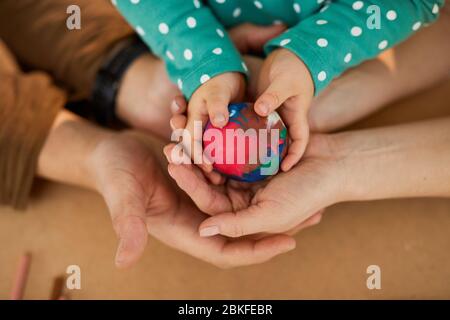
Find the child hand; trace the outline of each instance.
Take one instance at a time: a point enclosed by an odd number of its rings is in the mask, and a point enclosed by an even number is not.
[[[262,116],[266,116],[277,109],[286,125],[288,130],[291,141],[287,154],[281,165],[282,171],[287,171],[299,161],[305,151],[309,136],[308,112],[314,92],[314,84],[308,69],[301,59],[287,49],[277,49],[268,56],[262,67],[259,78],[258,87],[259,97],[254,104],[255,112]]]
[[[208,118],[215,127],[221,128],[227,124],[229,117],[228,106],[231,101],[239,101],[243,98],[245,90],[245,80],[242,74],[235,72],[229,72],[217,76],[207,81],[196,90],[189,101],[187,112],[187,118],[186,129],[190,132],[191,142],[182,141],[185,146],[189,142],[192,148],[186,150],[192,150],[190,156],[198,165],[197,160],[201,159],[203,164],[199,166],[207,172],[212,172],[212,165],[208,160],[203,157],[201,150],[203,132],[201,132],[200,140],[194,136],[194,125],[196,121],[201,121],[202,129],[206,125]]]

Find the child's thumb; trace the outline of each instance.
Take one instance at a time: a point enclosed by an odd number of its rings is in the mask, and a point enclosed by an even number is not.
[[[294,95],[294,91],[290,89],[290,85],[276,77],[262,93],[255,102],[254,108],[256,113],[262,116],[268,116],[272,112],[278,108],[288,99]]]

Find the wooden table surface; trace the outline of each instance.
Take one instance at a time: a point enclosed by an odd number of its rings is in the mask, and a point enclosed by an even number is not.
[[[365,298],[450,298],[450,199],[413,199],[339,204],[329,208],[321,224],[297,234],[298,248],[265,264],[229,270],[221,270],[167,247],[155,240],[150,241],[144,257],[136,267],[126,271],[116,270],[113,263],[117,243],[106,208],[100,196],[95,193],[78,188],[38,180],[34,189],[32,202],[27,212],[18,212],[5,207],[0,207],[0,299],[8,298],[12,280],[20,255],[29,250],[33,257],[25,298],[34,299],[49,299],[54,278],[65,274],[66,266],[74,264],[81,266],[81,289],[68,292],[72,299],[165,299],[230,298],[236,299]],[[401,101],[357,125],[358,128],[405,122],[445,115],[450,116],[450,81],[435,88]],[[366,286],[366,267],[373,264],[381,266],[381,290],[368,290]]]

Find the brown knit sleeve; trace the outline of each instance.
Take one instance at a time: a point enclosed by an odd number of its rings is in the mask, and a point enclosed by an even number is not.
[[[38,156],[58,111],[63,107],[66,99],[64,93],[53,85],[48,75],[41,72],[34,72],[27,74],[21,72],[0,41],[0,156],[0,204],[10,205],[19,209],[25,208],[35,173]]]
[[[20,63],[34,69],[40,69],[50,74],[54,79],[63,84],[78,98],[84,98],[89,95],[98,69],[110,51],[123,40],[131,36],[134,32],[123,19],[109,0],[14,0],[0,0],[0,36],[14,54]],[[69,30],[66,25],[66,21],[69,16],[66,9],[72,5],[78,5],[81,11],[81,29]]]

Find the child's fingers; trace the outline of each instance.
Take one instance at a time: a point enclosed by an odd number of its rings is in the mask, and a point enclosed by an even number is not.
[[[175,116],[174,114],[170,120],[170,125],[172,130],[181,129],[185,128],[186,126],[187,120],[186,116],[185,116],[181,114],[176,114]]]
[[[256,101],[254,106],[255,112],[261,116],[266,116],[268,115],[279,107],[288,99],[293,96],[297,94],[293,88],[292,84],[289,83],[289,81],[284,81],[281,77],[274,79],[270,84],[266,90],[262,93]]]
[[[163,148],[163,153],[166,157],[167,161],[172,164],[192,164],[191,159],[185,152],[176,153],[175,148],[176,145],[174,143],[170,143]]]
[[[281,170],[286,171],[290,170],[295,164],[297,164],[305,152],[308,141],[309,135],[309,130],[307,125],[296,124],[289,127],[289,134],[292,140],[288,148],[288,152],[286,156],[283,160],[281,164]]]
[[[202,143],[203,133],[203,129],[208,119],[208,116],[204,107],[204,106],[193,105],[193,107],[190,103],[188,110],[188,116],[186,125],[186,129],[189,134],[186,138],[191,138],[189,139],[183,139],[183,144],[185,148],[188,152],[192,160],[206,172],[212,172],[212,165],[210,160],[206,158],[203,154],[203,147]]]
[[[163,152],[169,164],[191,164],[190,158],[185,154],[182,155],[180,159],[174,159],[174,156],[173,152],[175,145],[174,143],[170,143],[163,148]],[[208,179],[213,185],[220,185],[225,183],[225,177],[219,173],[214,171],[210,171],[212,172],[202,172]]]
[[[288,148],[286,157],[283,160],[281,164],[281,170],[286,171],[290,170],[295,164],[297,164],[303,155],[306,149],[309,138],[309,128],[306,109],[302,109],[300,105],[292,106],[290,111],[283,110],[282,115],[286,120],[287,123],[289,136],[291,140]],[[298,110],[291,111],[294,107]],[[289,105],[287,105],[288,110]]]
[[[231,100],[231,96],[230,91],[227,90],[223,91],[213,91],[209,92],[205,99],[208,112],[211,123],[216,127],[221,128],[227,124],[229,117],[228,106]]]
[[[180,96],[176,96],[173,100],[171,104],[171,111],[173,115],[180,114],[184,113],[186,111],[187,107],[187,103],[185,99],[181,94]]]

